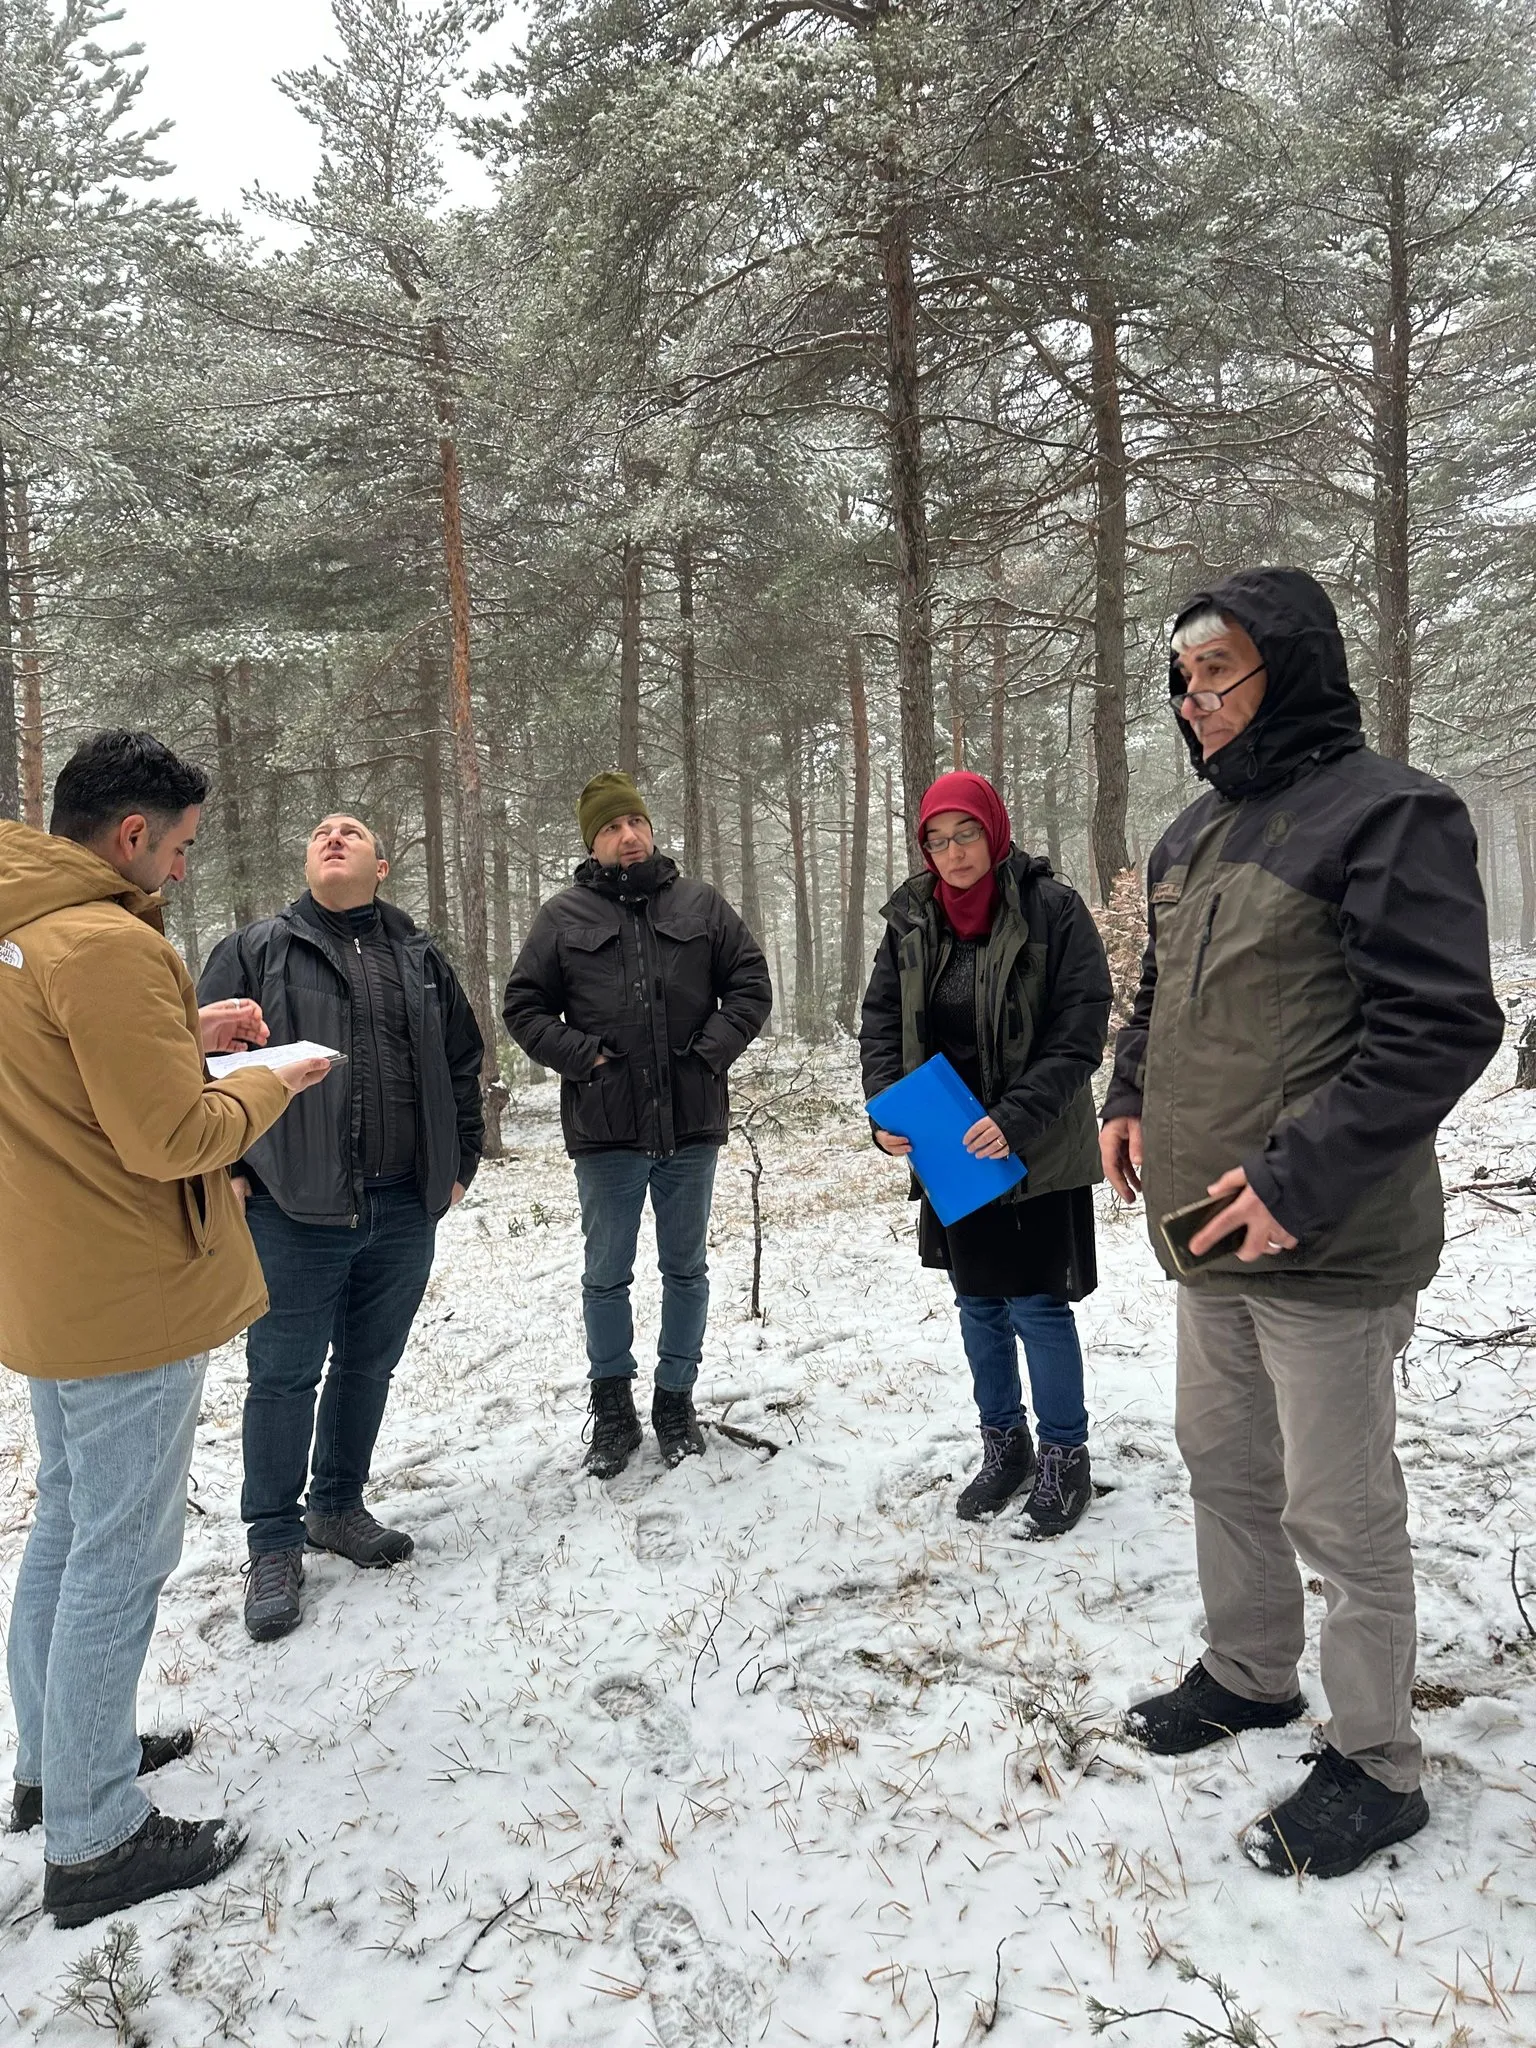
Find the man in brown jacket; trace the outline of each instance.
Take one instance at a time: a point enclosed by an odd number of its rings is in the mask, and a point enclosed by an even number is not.
[[[256,1004],[218,1005],[200,1015],[189,975],[161,930],[159,889],[184,877],[207,780],[146,734],[103,732],[79,748],[56,783],[51,836],[0,821],[0,1362],[28,1377],[40,1452],[36,1515],[18,1577],[8,1642],[8,1668],[19,1731],[12,1830],[45,1825],[44,1908],[69,1927],[213,1876],[238,1854],[243,1837],[225,1823],[176,1821],[155,1811],[136,1779],[187,1749],[189,1734],[140,1740],[134,1702],[162,1585],[180,1555],[189,1465],[208,1350],[242,1330],[267,1307],[260,1268],[225,1169],[278,1118],[292,1096],[329,1070],[322,1060],[209,1080],[202,1053],[264,1035]]]

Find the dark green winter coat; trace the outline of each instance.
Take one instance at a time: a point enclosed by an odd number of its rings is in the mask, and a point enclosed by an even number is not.
[[[1245,1265],[1228,1256],[1186,1282],[1216,1292],[1314,1296],[1345,1305],[1381,1305],[1427,1284],[1443,1242],[1443,1200],[1434,1146],[1438,1124],[1494,1055],[1504,1024],[1491,987],[1485,910],[1468,812],[1449,787],[1365,748],[1334,609],[1317,582],[1298,570],[1247,571],[1191,601],[1183,615],[1209,605],[1244,626],[1266,662],[1267,692],[1252,725],[1206,762],[1190,749],[1211,789],[1177,819],[1152,854],[1148,876],[1149,940],[1133,1014],[1120,1035],[1104,1116],[1141,1116],[1149,1234],[1160,1263],[1172,1270],[1157,1218],[1203,1197],[1209,1184],[1236,1165],[1298,1247]]]
[[[991,934],[977,950],[977,1039],[984,1105],[1029,1172],[1004,1201],[1025,1201],[1052,1192],[1094,1184],[1103,1178],[1090,1080],[1104,1057],[1112,993],[1103,945],[1088,908],[1074,889],[1055,878],[1047,861],[1013,850],[999,868],[1000,899]],[[954,945],[950,929],[937,904],[935,876],[923,872],[902,884],[882,910],[888,926],[876,957],[861,1016],[860,1048],[866,1100],[923,1063],[932,1052],[927,1029],[928,997]]]

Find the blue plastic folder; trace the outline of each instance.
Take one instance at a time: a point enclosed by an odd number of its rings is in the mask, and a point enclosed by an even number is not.
[[[885,1131],[908,1138],[913,1148],[909,1160],[940,1223],[947,1227],[1007,1192],[1026,1177],[1027,1167],[1011,1153],[1003,1160],[982,1160],[965,1151],[963,1135],[988,1112],[941,1053],[872,1098],[865,1106],[871,1119]]]

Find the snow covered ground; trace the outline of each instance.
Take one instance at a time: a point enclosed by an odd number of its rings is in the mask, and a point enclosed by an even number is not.
[[[1151,1761],[1117,1737],[1116,1715],[1134,1692],[1172,1679],[1199,1644],[1187,1492],[1172,1433],[1172,1304],[1134,1220],[1102,1201],[1101,1290],[1083,1309],[1100,1499],[1069,1539],[1032,1544],[1016,1514],[978,1531],[951,1512],[976,1451],[968,1379],[946,1289],[916,1266],[902,1176],[868,1146],[846,1049],[817,1056],[813,1094],[765,1144],[765,1323],[747,1318],[751,1217],[739,1143],[723,1157],[714,1239],[715,1308],[700,1410],[784,1448],[775,1456],[712,1433],[707,1457],[667,1473],[652,1444],[608,1487],[579,1476],[584,1399],[575,1203],[551,1086],[524,1091],[509,1120],[512,1160],[487,1170],[441,1232],[439,1264],[384,1426],[373,1505],[416,1534],[415,1560],[385,1575],[312,1560],[303,1629],[279,1645],[253,1646],[240,1626],[239,1346],[214,1360],[184,1564],[168,1588],[143,1687],[143,1726],[199,1723],[198,1748],[154,1783],[169,1811],[242,1817],[251,1846],[224,1881],[134,1912],[154,1993],[131,2022],[150,2044],[549,2044],[549,2048],[720,2048],[720,2044],[1033,2043],[1090,2039],[1095,2008],[1178,2008],[1229,2042],[1474,2044],[1536,2040],[1536,1641],[1523,1630],[1511,1582],[1536,1588],[1536,1347],[1477,1340],[1533,1317],[1536,1197],[1509,1188],[1452,1197],[1448,1258],[1407,1361],[1400,1431],[1419,1561],[1430,1829],[1348,1881],[1294,1884],[1258,1874],[1237,1849],[1242,1826],[1299,1776],[1306,1735],[1292,1728],[1178,1762]],[[106,1931],[58,1932],[39,1915],[42,1842],[0,1840],[0,2041],[100,2042],[98,2025],[57,2005],[72,1967]],[[1536,1165],[1536,1096],[1512,1093],[1509,1049],[1445,1135],[1447,1183],[1512,1181]],[[30,1511],[31,1441],[22,1383],[0,1374],[1,1551],[7,1597]],[[1191,2022],[1157,2010],[1105,2036],[1158,2048],[1186,2037]],[[657,1287],[637,1282],[643,1340],[654,1341]],[[1183,1964],[1231,1986],[1231,2015]],[[1519,1023],[1536,982],[1508,990]]]

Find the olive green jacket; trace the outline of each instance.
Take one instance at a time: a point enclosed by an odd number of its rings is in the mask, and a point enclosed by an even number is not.
[[[1187,1277],[1187,1284],[1216,1292],[1314,1296],[1345,1306],[1383,1305],[1425,1285],[1435,1272],[1443,1238],[1443,1201],[1434,1143],[1439,1122],[1494,1055],[1504,1026],[1490,981],[1486,919],[1471,825],[1462,801],[1444,784],[1365,748],[1333,608],[1319,586],[1299,570],[1248,571],[1199,599],[1242,623],[1265,658],[1269,688],[1251,727],[1199,767],[1213,787],[1177,819],[1152,854],[1148,877],[1149,940],[1133,1014],[1119,1037],[1104,1117],[1141,1117],[1149,1236],[1165,1271],[1174,1271],[1157,1219],[1204,1196],[1209,1184],[1236,1166],[1298,1247],[1245,1264],[1229,1256]]]

